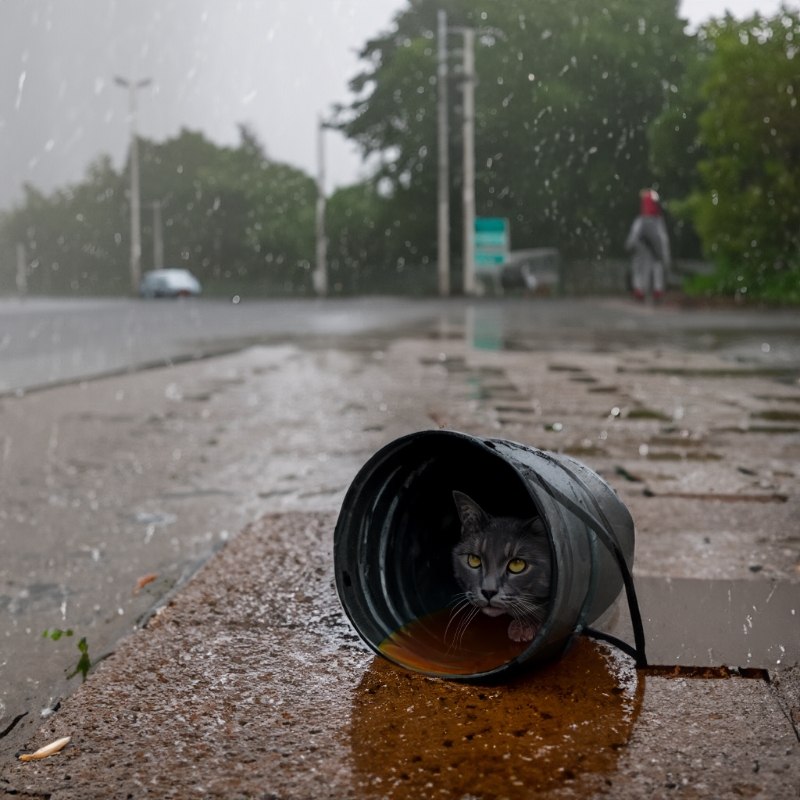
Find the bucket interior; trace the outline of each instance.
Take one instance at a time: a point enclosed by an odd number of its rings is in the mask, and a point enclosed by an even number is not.
[[[378,454],[362,471],[347,496],[337,529],[337,581],[344,608],[364,639],[378,652],[406,667],[431,674],[452,675],[485,674],[506,665],[530,647],[530,642],[514,642],[509,636],[510,616],[489,617],[468,605],[457,611],[458,596],[462,591],[454,576],[451,554],[460,537],[460,523],[452,494],[455,489],[468,495],[490,515],[528,519],[540,515],[525,481],[509,463],[473,438],[437,432],[431,436],[420,435],[393,443]]]

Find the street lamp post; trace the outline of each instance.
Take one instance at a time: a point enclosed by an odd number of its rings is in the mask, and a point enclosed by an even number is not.
[[[152,203],[153,213],[154,213],[153,230],[154,258],[154,270],[162,270],[164,267],[164,254],[163,239],[162,216],[161,212],[162,206],[162,201],[158,200]]]
[[[464,38],[462,83],[463,91],[463,185],[462,189],[463,205],[463,290],[465,295],[475,294],[475,156],[474,133],[474,91],[475,85],[474,44],[475,30],[470,28],[462,29]]]
[[[317,185],[316,224],[316,267],[313,276],[314,287],[319,297],[326,297],[328,285],[327,266],[327,241],[325,227],[326,198],[325,193],[325,169],[324,130],[331,126],[323,120],[321,115],[318,119],[317,142],[318,174]]]
[[[131,290],[134,295],[138,293],[141,275],[141,232],[140,209],[139,170],[137,124],[137,90],[151,84],[151,79],[144,79],[137,81],[131,81],[116,75],[115,82],[119,85],[129,90],[131,143],[130,148],[131,182],[131,254],[130,258]]]
[[[445,11],[438,10],[438,68],[437,77],[438,99],[438,287],[440,296],[448,296],[450,292],[450,262],[449,239],[450,230],[449,209],[449,148],[448,111],[447,16]]]
[[[463,129],[463,172],[462,195],[463,230],[463,291],[465,295],[475,294],[475,155],[474,132],[474,95],[476,80],[474,56],[475,29],[462,27],[447,27],[445,12],[439,11],[439,68],[438,72],[439,94],[439,186],[438,195],[439,211],[438,215],[439,245],[439,289],[442,296],[449,294],[449,204],[447,195],[449,188],[447,141],[448,137],[447,116],[447,52],[446,37],[448,32],[462,34],[464,38],[462,71],[460,77],[463,94],[462,107]]]

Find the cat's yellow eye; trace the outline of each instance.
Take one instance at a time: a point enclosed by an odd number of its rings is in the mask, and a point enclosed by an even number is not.
[[[521,559],[515,559],[509,562],[508,567],[509,571],[513,573],[519,573],[523,571],[526,566],[526,562]]]
[[[480,567],[481,561],[479,557],[471,553],[468,557],[468,563],[470,567],[475,568]]]

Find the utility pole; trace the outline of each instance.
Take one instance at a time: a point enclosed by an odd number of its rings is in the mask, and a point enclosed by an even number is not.
[[[154,261],[154,270],[162,270],[164,267],[164,257],[163,234],[161,210],[162,204],[160,200],[152,202],[153,214],[154,212],[153,231]]]
[[[17,262],[16,281],[17,292],[20,299],[24,299],[27,293],[26,256],[26,249],[24,243],[19,242],[16,246],[16,258]]]
[[[314,274],[314,287],[319,297],[325,297],[327,293],[327,241],[325,233],[325,210],[326,202],[325,191],[324,128],[329,127],[320,116],[318,120],[317,142],[318,174],[317,186],[318,190],[316,209],[316,268]]]
[[[130,113],[130,131],[131,135],[130,154],[131,176],[131,254],[130,258],[131,290],[134,295],[138,294],[141,275],[141,232],[140,209],[139,170],[137,121],[137,90],[151,84],[151,79],[144,79],[137,81],[133,81],[117,76],[114,81],[119,85],[129,90]]]
[[[463,290],[465,295],[475,294],[475,162],[474,139],[474,89],[476,80],[474,64],[474,29],[464,27],[463,68],[462,82],[463,92],[463,185],[462,189],[463,211]]]
[[[438,98],[438,274],[439,294],[444,297],[450,294],[450,259],[449,236],[450,231],[449,208],[449,148],[448,111],[447,16],[445,11],[438,11],[438,71],[437,76]]]

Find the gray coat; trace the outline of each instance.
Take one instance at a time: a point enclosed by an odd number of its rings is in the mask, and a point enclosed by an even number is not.
[[[638,216],[634,221],[625,244],[626,250],[646,249],[655,260],[660,262],[665,267],[669,266],[671,259],[669,239],[663,217],[649,215],[647,216]]]

